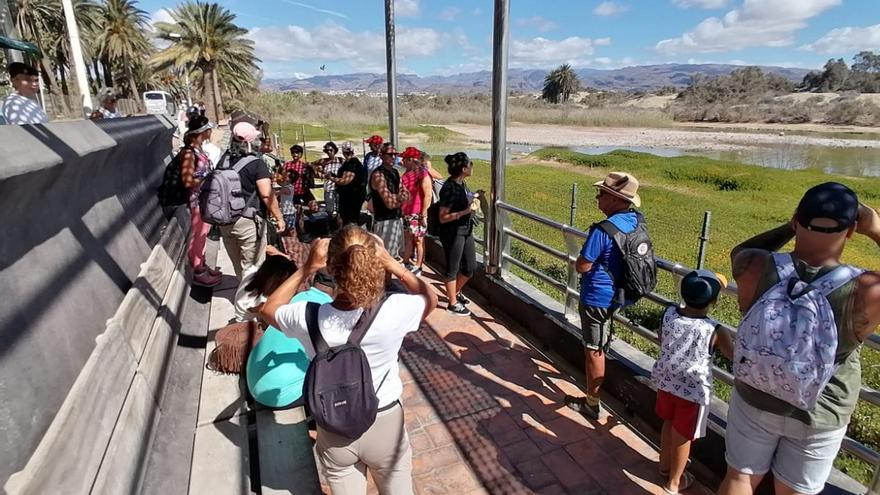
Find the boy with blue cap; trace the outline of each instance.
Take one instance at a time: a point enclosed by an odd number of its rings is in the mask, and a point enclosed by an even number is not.
[[[693,482],[693,476],[685,471],[692,441],[705,435],[708,412],[712,389],[712,354],[715,344],[729,359],[732,353],[731,337],[717,321],[708,317],[708,312],[727,283],[723,276],[707,270],[694,270],[684,277],[681,284],[681,296],[684,302],[684,307],[671,306],[664,312],[660,334],[660,355],[653,368],[652,379],[657,388],[656,414],[664,421],[661,435],[660,474],[668,480],[661,486],[666,494],[675,494],[688,488]]]

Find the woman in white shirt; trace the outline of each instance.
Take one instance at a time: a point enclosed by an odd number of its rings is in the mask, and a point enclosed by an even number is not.
[[[412,451],[404,426],[403,410],[399,400],[404,387],[399,376],[398,355],[404,336],[418,329],[420,324],[436,306],[437,296],[425,281],[415,276],[389,255],[377,237],[357,226],[348,226],[339,231],[331,240],[321,239],[314,244],[305,267],[295,273],[270,296],[264,305],[261,314],[266,321],[288,335],[300,339],[310,357],[314,355],[306,323],[306,302],[290,303],[303,280],[326,266],[338,286],[333,303],[322,305],[318,312],[318,326],[322,336],[330,347],[344,345],[364,309],[376,305],[385,292],[385,272],[389,272],[400,280],[409,292],[389,295],[360,344],[370,365],[373,382],[377,392],[379,412],[373,425],[359,439],[351,440],[318,428],[316,450],[334,495],[365,494],[367,488],[366,469],[370,470],[381,494],[412,495]]]

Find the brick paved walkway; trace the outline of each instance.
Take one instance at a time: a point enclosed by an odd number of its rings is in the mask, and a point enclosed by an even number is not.
[[[591,422],[566,408],[562,402],[565,393],[582,394],[574,379],[561,372],[529,344],[510,331],[516,325],[498,320],[482,308],[485,302],[476,299],[470,306],[474,314],[467,319],[445,312],[445,299],[441,297],[440,306],[417,333],[412,334],[406,339],[402,353],[406,424],[414,451],[414,480],[419,495],[484,493],[503,494],[535,493],[548,494],[627,494],[644,493],[663,494],[657,474],[658,453],[624,424],[612,417],[600,422]],[[688,493],[710,493],[699,486]]]

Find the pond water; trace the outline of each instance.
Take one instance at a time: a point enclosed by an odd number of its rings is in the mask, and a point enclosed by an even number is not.
[[[771,146],[773,147],[749,148],[733,151],[703,151],[668,148],[605,146],[591,147],[569,147],[573,151],[593,155],[602,154],[618,149],[649,153],[659,156],[670,157],[689,155],[744,163],[773,168],[792,169],[817,168],[829,173],[858,177],[880,177],[880,148],[860,147],[839,148],[816,146],[792,145]],[[542,147],[513,144],[508,146],[509,157],[530,153]],[[487,149],[465,150],[472,159],[490,160],[491,150]]]

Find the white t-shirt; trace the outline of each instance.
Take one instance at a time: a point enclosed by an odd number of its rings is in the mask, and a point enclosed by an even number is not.
[[[7,124],[15,125],[36,124],[43,124],[48,122],[48,117],[36,100],[27,98],[17,93],[12,93],[4,99],[2,107],[2,114],[5,119]]]
[[[659,389],[686,400],[707,406],[711,399],[712,384],[711,353],[711,339],[720,323],[710,318],[691,318],[681,315],[675,307],[669,307],[663,315],[661,330],[660,356],[655,362],[652,372],[652,380]]]
[[[210,141],[206,141],[202,143],[202,150],[207,154],[209,159],[211,162],[212,168],[216,168],[222,155],[222,150],[215,144]]]
[[[398,355],[404,336],[408,333],[418,330],[426,302],[424,296],[408,294],[393,294],[387,298],[361,343],[361,347],[364,351],[370,365],[374,388],[378,388],[377,394],[379,408],[384,407],[399,399],[403,390],[403,386],[399,376]],[[322,336],[330,347],[340,346],[346,343],[354,326],[362,314],[362,309],[343,311],[335,308],[330,304],[322,304],[318,312],[318,324]],[[276,312],[275,318],[281,331],[290,337],[297,338],[303,345],[310,359],[314,357],[315,352],[310,340],[306,320],[306,301],[281,306]]]

